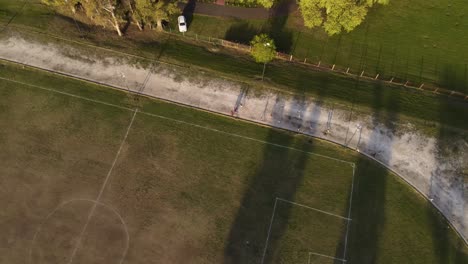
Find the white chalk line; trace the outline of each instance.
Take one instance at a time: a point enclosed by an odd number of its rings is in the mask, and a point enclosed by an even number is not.
[[[301,207],[314,211],[315,211],[328,215],[339,218],[345,220],[349,223],[352,219],[348,218],[350,217],[345,217],[325,211],[315,208],[302,204],[287,200],[282,198],[276,197],[271,218],[266,240],[264,249],[262,257],[261,264],[263,264],[266,254],[268,247],[269,240],[271,233],[271,231],[274,220],[277,204],[278,201],[280,201],[292,204]]]
[[[134,111],[134,109],[132,108],[121,106],[115,104],[109,103],[102,101],[89,98],[81,96],[66,92],[60,91],[53,89],[47,88],[40,86],[32,84],[30,84],[19,81],[8,79],[9,78],[0,77],[0,81],[1,80],[7,81],[32,87],[47,91],[64,95],[79,99],[109,106],[114,107],[121,109],[130,111]]]
[[[352,165],[355,163],[348,161],[312,152],[306,151],[283,145],[266,141],[253,138],[212,128],[168,117],[143,111],[139,111],[139,113],[150,116],[156,117],[162,119],[168,120],[182,124],[191,126],[210,131],[252,141],[273,146],[281,148],[295,151],[323,158],[328,159],[347,164]],[[0,80],[3,80],[24,85],[36,88],[47,91],[69,96],[79,99],[84,100],[117,108],[130,111],[134,111],[134,109],[132,108],[121,106],[114,104],[77,95],[65,92],[47,88],[14,80],[9,79],[1,77],[0,76]]]
[[[278,199],[275,199],[275,201],[271,218],[269,227],[267,236],[263,253],[261,263],[262,264],[264,263],[264,259],[266,255],[267,250],[272,226],[274,221],[274,218],[276,210],[277,203]]]
[[[135,109],[131,120],[128,126],[124,137],[122,141],[116,154],[110,169],[109,170],[103,183],[96,199],[96,202],[99,202],[104,191],[106,187],[119,156],[127,138],[132,125],[134,121],[136,115],[139,109]],[[79,236],[76,244],[72,252],[70,259],[69,258],[68,264],[72,263],[77,251],[81,244],[81,241],[91,219],[93,215],[97,205],[97,203],[95,203],[92,207],[89,213],[85,224],[83,227]]]
[[[349,218],[351,217],[352,203],[354,188],[354,182],[356,166],[353,164],[352,182],[351,186],[351,190],[349,202],[348,217]],[[345,243],[344,247],[343,258],[346,259],[348,239],[348,237],[350,226],[350,220],[347,224],[345,239]]]
[[[353,220],[348,217],[341,216],[333,213],[322,210],[312,207],[302,204],[291,201],[277,197],[276,200],[282,201],[288,203],[301,207],[315,211],[328,215],[336,217],[347,221],[350,221]]]
[[[309,255],[308,264],[310,264],[312,254],[313,255],[314,255],[327,258],[340,261],[342,262],[346,262],[347,260],[334,257],[327,255],[314,252],[309,252]]]
[[[58,206],[43,219],[39,225],[33,237],[30,248],[28,254],[28,259],[27,263],[32,264],[32,252],[38,235],[42,230],[43,226],[49,218],[53,216],[58,210],[71,203],[77,201],[84,201],[100,205],[108,209],[116,215],[119,219],[123,227],[126,237],[125,249],[122,252],[122,257],[118,264],[122,264],[125,257],[129,248],[130,237],[127,225],[124,220],[122,216],[120,215],[116,209],[106,204],[99,202],[95,200],[87,199],[73,199],[65,201]]]

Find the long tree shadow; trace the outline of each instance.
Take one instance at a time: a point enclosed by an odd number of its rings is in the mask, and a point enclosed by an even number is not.
[[[347,253],[343,257],[347,259],[348,263],[376,263],[378,258],[379,244],[384,226],[385,222],[385,207],[386,185],[387,177],[391,177],[388,170],[382,166],[375,166],[375,162],[360,154],[355,164],[355,182],[354,187],[351,219],[348,237]],[[367,142],[361,142],[357,141],[357,145],[353,146],[357,149],[362,147],[359,144],[365,145],[364,150],[372,156],[386,164],[389,163],[392,157],[392,144],[398,118],[399,104],[400,97],[395,93],[391,93],[388,97],[384,92],[379,82],[373,88],[374,97],[372,111],[373,115],[370,129],[372,130],[369,138]],[[336,256],[345,249],[343,243],[337,247]],[[361,130],[367,128],[358,124],[358,126],[350,129]],[[391,105],[392,112],[384,110],[389,108]],[[344,233],[342,241],[346,241],[346,236]],[[360,85],[360,80],[356,80],[356,85]]]
[[[292,31],[286,28],[286,24],[290,13],[294,7],[291,3],[291,1],[285,0],[284,1],[280,1],[275,4],[270,11],[270,16],[268,20],[268,24],[264,30],[264,31],[269,33],[270,37],[274,40],[278,51],[286,53],[290,53],[292,48],[293,40],[293,36]]]
[[[265,246],[265,242],[269,229],[270,220],[276,197],[280,197],[284,199],[294,200],[294,195],[299,184],[302,180],[301,167],[304,165],[306,157],[300,157],[296,169],[291,166],[289,159],[291,150],[271,145],[266,145],[260,167],[250,181],[248,188],[244,194],[239,210],[230,231],[226,245],[224,263],[261,263]],[[278,142],[279,139],[282,144],[287,146],[293,143],[290,136],[279,138],[278,134],[273,131],[267,136],[266,141],[271,142]],[[284,108],[284,101],[278,100],[275,105],[275,112],[278,117],[282,119]],[[277,243],[276,239],[270,239],[268,243],[268,250],[270,251],[275,249]],[[284,225],[280,228],[276,228],[274,237],[280,237],[285,227]],[[266,253],[263,263],[271,263],[271,255]],[[284,206],[282,210],[289,211],[289,206]],[[289,215],[286,211],[282,215]]]
[[[186,21],[187,28],[189,29],[191,24],[193,20],[193,16],[196,6],[196,0],[189,0],[185,6],[183,8],[182,15],[185,17]]]
[[[439,81],[442,87],[447,89],[456,91],[468,94],[468,64],[444,64],[439,74]]]
[[[262,32],[259,30],[251,25],[247,22],[242,22],[240,19],[238,22],[233,25],[226,31],[225,36],[224,38],[227,40],[240,43],[247,44],[252,40],[254,36]]]
[[[466,233],[468,226],[464,226],[467,221],[464,211],[466,207],[466,178],[468,178],[468,166],[466,162],[468,159],[468,131],[463,128],[459,129],[451,127],[445,124],[441,124],[438,130],[436,146],[437,150],[437,169],[432,174],[430,180],[429,198],[442,207],[445,212],[459,222],[459,230]],[[456,235],[454,234],[449,226],[448,220],[439,213],[436,208],[430,206],[427,213],[432,221],[431,223],[433,244],[439,263],[468,263],[468,254],[467,245],[460,239],[455,239]],[[468,113],[468,103],[464,101],[451,99],[444,97],[440,97],[439,102],[440,108],[439,112],[440,120],[455,119],[466,120],[466,114],[457,113],[452,110],[454,105],[465,110],[464,113]],[[465,89],[467,80],[465,75],[456,72],[454,68],[449,66],[442,70],[442,78],[447,88],[453,90],[458,90]]]
[[[303,180],[305,167],[311,154],[273,145],[265,145],[263,157],[257,170],[251,177],[243,197],[236,217],[233,223],[225,246],[224,259],[224,264],[243,263],[275,263],[275,254],[278,249],[280,240],[286,230],[292,204],[282,202],[280,214],[276,212],[274,227],[271,231],[270,226],[273,222],[273,214],[276,198],[294,201],[297,190]],[[297,112],[304,112],[307,107],[305,97],[301,96],[294,98],[294,107],[283,96],[278,96],[273,106],[272,115],[273,122],[279,124],[287,122],[298,128],[302,127],[304,120],[297,117]],[[265,140],[269,142],[274,142],[290,148],[295,142],[291,134],[281,134],[272,129]],[[305,151],[313,151],[314,147],[311,140],[310,142],[301,148]]]

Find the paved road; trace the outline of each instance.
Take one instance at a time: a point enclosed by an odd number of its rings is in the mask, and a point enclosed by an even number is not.
[[[189,1],[187,4],[183,3],[179,3],[179,7],[183,12],[184,16],[189,16],[194,13],[197,14],[214,16],[235,18],[244,19],[267,19],[276,16],[283,16],[295,11],[298,7],[295,0],[287,0],[276,6],[271,9],[259,8],[249,8],[220,5],[205,3],[201,3],[194,1]]]

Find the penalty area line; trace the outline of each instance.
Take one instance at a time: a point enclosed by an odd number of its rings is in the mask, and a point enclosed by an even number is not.
[[[271,231],[274,221],[274,219],[278,202],[279,201],[291,204],[297,206],[321,213],[338,218],[342,219],[347,221],[349,227],[349,223],[352,219],[335,214],[315,208],[302,204],[287,200],[282,198],[276,197],[275,200],[268,230],[267,237],[265,242],[265,246],[263,252],[262,258],[260,263],[263,264],[264,262],[268,247],[269,239],[270,239]],[[347,260],[333,258],[337,260],[340,260],[345,262]],[[327,257],[334,258],[326,255],[325,255],[321,256]],[[321,255],[313,252],[311,252],[317,255]],[[309,262],[310,260],[310,254],[309,256]]]
[[[314,252],[309,252],[308,264],[310,264],[312,254],[313,255],[314,255],[327,258],[343,262],[346,262],[347,260],[334,257],[318,253]]]
[[[347,221],[351,221],[352,219],[332,213],[322,210],[312,207],[302,204],[291,201],[277,197],[276,200],[277,200],[295,205],[301,207],[311,210],[316,211],[321,213],[339,218]]]

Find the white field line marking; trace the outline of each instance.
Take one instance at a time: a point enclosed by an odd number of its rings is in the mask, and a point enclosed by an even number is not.
[[[58,210],[73,202],[79,201],[83,201],[92,203],[100,205],[108,209],[114,213],[119,219],[122,225],[125,232],[126,238],[126,242],[125,249],[123,250],[121,259],[119,263],[123,263],[123,261],[129,248],[130,237],[127,225],[122,217],[115,208],[100,202],[94,200],[88,199],[72,199],[62,203],[58,206],[42,220],[33,237],[30,249],[29,250],[28,259],[27,263],[32,263],[32,251],[38,235],[42,231],[42,227],[48,219],[54,215]]]
[[[299,152],[304,153],[311,155],[344,163],[351,165],[355,163],[347,161],[328,156],[307,151],[302,150],[278,144],[257,139],[241,135],[220,130],[199,125],[192,123],[163,116],[151,113],[145,112],[140,112],[140,113],[151,116],[161,118],[159,119],[164,119],[183,124],[199,128],[207,130],[214,132],[240,138],[260,143],[274,146]]]
[[[342,259],[326,255],[317,253],[315,252],[309,252],[309,259],[308,264],[310,264],[311,259],[311,255],[314,255],[327,258],[340,261],[342,262],[346,262],[346,260],[344,259]]]
[[[139,111],[139,113],[179,123],[191,126],[210,131],[223,134],[248,140],[260,143],[274,146],[299,152],[305,153],[311,155],[320,157],[351,165],[355,163],[324,155],[306,151],[274,143],[253,138],[233,133],[223,131],[216,129],[203,126],[192,123],[155,114],[142,111]],[[84,100],[96,103],[114,107],[121,109],[130,111],[134,111],[134,109],[127,107],[121,106],[114,104],[101,101],[65,92],[59,91],[30,84],[1,77],[0,76],[0,80],[3,80],[24,85],[60,94],[70,96],[75,98]]]
[[[96,199],[95,200],[96,202],[92,207],[88,215],[87,220],[78,238],[78,240],[74,248],[69,261],[68,260],[68,264],[72,263],[77,251],[80,246],[82,238],[85,232],[97,206],[102,195],[116,163],[122,149],[128,136],[131,127],[134,121],[136,115],[139,109],[135,109],[131,120],[128,126],[124,137],[116,154],[112,164],[101,187],[100,191]]]
[[[348,218],[352,217],[351,216],[352,203],[354,188],[354,182],[356,166],[353,163],[352,167],[353,167],[352,181],[350,197],[349,203]],[[350,222],[348,222],[347,225],[345,238],[345,242],[344,249],[343,258],[346,259],[347,249],[348,237],[350,226]]]
[[[271,218],[270,223],[266,240],[264,250],[262,257],[261,264],[263,264],[266,254],[269,240],[270,236],[271,230],[273,223],[276,209],[278,198],[276,198],[275,201],[273,210]]]
[[[277,204],[278,201],[280,201],[292,204],[301,207],[315,211],[328,215],[332,216],[348,221],[348,225],[349,227],[349,222],[353,219],[348,218],[328,212],[308,206],[294,202],[284,199],[277,197],[276,196],[273,211],[271,218],[267,236],[263,253],[262,257],[261,264],[263,264],[266,255],[267,249],[272,227],[274,220]]]
[[[109,106],[114,107],[121,109],[130,111],[134,111],[134,109],[132,108],[125,107],[114,104],[85,97],[65,92],[39,86],[22,82],[5,78],[1,77],[0,76],[0,80],[21,84],[23,85],[32,87],[47,91],[64,95],[72,97],[79,99]]]
[[[346,217],[342,216],[325,211],[315,208],[301,204],[284,199],[278,197],[275,199],[288,203],[305,208],[315,211],[332,216],[348,221],[349,221],[353,220],[348,217],[350,216]]]

